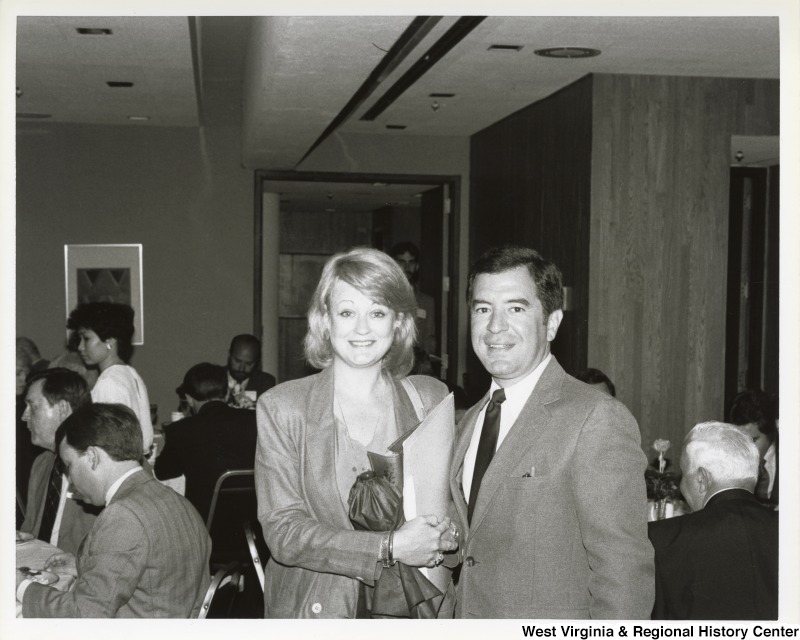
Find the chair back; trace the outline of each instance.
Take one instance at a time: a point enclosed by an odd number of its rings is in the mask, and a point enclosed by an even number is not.
[[[263,594],[265,581],[264,566],[269,554],[266,546],[261,535],[258,535],[251,525],[250,521],[245,521],[243,525],[245,535],[255,571]]]
[[[230,618],[234,602],[237,596],[242,589],[242,580],[241,565],[234,562],[217,571],[213,577],[203,601],[198,618],[203,619],[217,619]]]
[[[248,564],[251,560],[242,524],[246,521],[257,522],[257,503],[253,469],[228,470],[220,476],[215,486],[206,523],[212,541],[211,566],[213,570],[233,561]]]
[[[19,530],[24,522],[26,505],[24,500],[18,488],[16,494],[16,529]]]

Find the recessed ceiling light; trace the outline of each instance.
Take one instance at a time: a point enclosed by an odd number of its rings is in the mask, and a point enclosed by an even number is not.
[[[398,130],[403,130],[407,128],[407,125],[391,124],[387,124],[386,127],[387,129]]]
[[[77,33],[81,35],[112,35],[112,30],[108,28],[76,28]]]
[[[128,119],[134,121],[146,121],[150,120],[150,116],[136,115],[130,115],[129,114]]]
[[[488,51],[512,52],[517,52],[523,49],[523,45],[496,44],[489,46]]]
[[[133,87],[135,83],[128,81],[107,81],[107,85],[112,88],[126,88]]]
[[[23,119],[47,119],[53,116],[50,114],[39,113],[27,112],[20,112],[16,114],[16,118]]]
[[[554,58],[585,58],[600,55],[601,51],[596,49],[581,47],[575,47],[570,46],[566,47],[559,47],[540,49],[534,51],[535,55]]]

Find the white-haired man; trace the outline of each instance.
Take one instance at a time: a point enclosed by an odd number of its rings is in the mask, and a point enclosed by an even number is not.
[[[753,494],[759,470],[759,453],[751,438],[732,425],[718,422],[705,422],[695,426],[685,438],[680,463],[682,472],[681,491],[694,512],[685,516],[649,523],[649,536],[655,550],[656,580],[656,599],[652,618],[657,619],[777,619],[778,561],[778,512],[759,503]]]

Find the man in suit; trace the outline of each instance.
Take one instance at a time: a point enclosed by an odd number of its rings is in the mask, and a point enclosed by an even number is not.
[[[261,347],[260,341],[254,336],[249,334],[241,334],[234,337],[230,345],[227,363],[228,389],[226,400],[229,405],[238,408],[255,409],[255,402],[259,396],[267,390],[275,386],[276,380],[274,376],[260,370]]]
[[[45,450],[37,456],[31,467],[24,521],[21,526],[19,537],[23,539],[36,537],[72,553],[77,552],[80,543],[92,527],[100,509],[83,503],[70,489],[67,476],[56,457],[56,431],[63,421],[76,410],[92,401],[86,381],[78,373],[62,368],[44,369],[33,374],[25,397],[26,407],[22,416],[30,431],[32,442]]]
[[[451,470],[451,489],[463,538],[460,551],[463,563],[457,589],[456,617],[472,618],[559,618],[642,619],[650,616],[653,600],[653,552],[647,538],[644,472],[646,465],[636,421],[620,402],[566,374],[549,350],[562,318],[562,279],[558,268],[530,248],[502,247],[487,251],[471,267],[468,286],[473,348],[493,379],[488,395],[463,415]]]
[[[649,523],[649,536],[655,549],[656,567],[656,599],[652,617],[656,619],[715,619],[776,620],[778,615],[778,512],[759,503],[753,494],[759,470],[759,452],[751,438],[732,425],[716,422],[705,422],[694,427],[685,440],[680,462],[682,472],[681,491],[694,512],[687,515]]]
[[[228,388],[225,367],[201,362],[188,370],[178,391],[187,400],[192,416],[173,423],[165,428],[165,447],[157,458],[154,469],[156,477],[162,480],[186,475],[186,497],[195,507],[203,519],[207,519],[214,487],[219,476],[229,469],[253,469],[257,437],[255,412],[226,406],[225,399]]]
[[[208,566],[210,547],[208,534],[196,510],[185,498],[161,484],[141,467],[142,432],[135,414],[124,405],[99,403],[78,409],[59,426],[56,438],[60,457],[66,465],[70,479],[89,503],[105,507],[79,549],[77,562],[72,554],[59,554],[49,560],[46,568],[73,575],[76,579],[70,591],[64,592],[28,580],[17,573],[17,598],[22,603],[23,617],[129,617],[148,618],[197,616],[210,581]]]
[[[427,356],[437,355],[435,300],[432,296],[420,290],[419,285],[419,267],[420,253],[419,249],[413,242],[403,241],[394,245],[390,250],[390,254],[402,269],[413,289],[417,305],[415,318],[417,330],[417,336],[415,346],[423,350]]]

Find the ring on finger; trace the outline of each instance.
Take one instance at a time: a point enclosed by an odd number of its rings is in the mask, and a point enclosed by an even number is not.
[[[443,562],[444,557],[442,552],[438,552],[436,558],[434,562],[434,566],[437,566]]]

